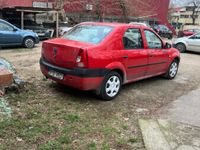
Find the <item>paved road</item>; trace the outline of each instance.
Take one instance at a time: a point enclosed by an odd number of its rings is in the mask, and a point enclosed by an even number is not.
[[[187,94],[182,96],[175,101],[173,102],[162,110],[163,111],[168,112],[163,116],[173,121],[176,121],[194,126],[196,126],[200,127],[200,88],[197,89],[192,91]]]
[[[198,79],[200,68],[200,55],[198,54],[183,54],[184,56],[182,61],[181,68],[179,69],[184,69],[184,72],[182,72],[181,76],[177,77],[175,81],[184,83],[184,81],[188,87],[191,83],[191,82],[196,83],[197,86],[190,91],[186,91],[184,94],[179,97],[174,101],[166,106],[165,106],[158,111],[159,116],[162,118],[166,118],[170,120],[187,124],[194,126],[200,127],[200,83]],[[194,81],[193,79],[197,78]],[[187,60],[186,58],[185,56],[187,56]],[[191,80],[190,82],[189,82],[187,81]]]

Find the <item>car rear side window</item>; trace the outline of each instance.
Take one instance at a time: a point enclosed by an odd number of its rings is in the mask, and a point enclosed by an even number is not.
[[[10,26],[2,22],[0,22],[0,31],[13,31],[13,28]]]
[[[126,50],[133,49],[139,49],[143,48],[143,43],[141,34],[140,29],[134,28],[129,28],[125,33],[123,37],[123,39],[124,49],[128,49]]]
[[[93,44],[97,44],[99,43],[112,31],[113,27],[108,26],[104,26],[88,25],[80,25],[75,27],[71,30],[62,37],[66,39],[73,40],[83,42],[91,43]]]
[[[161,49],[162,47],[162,42],[158,37],[156,34],[149,30],[145,30],[144,32],[145,34],[148,46],[149,49]]]
[[[199,33],[197,34],[196,34],[189,38],[192,39],[200,39],[200,33]]]

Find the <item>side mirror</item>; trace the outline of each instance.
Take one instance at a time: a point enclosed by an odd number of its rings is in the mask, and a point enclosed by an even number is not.
[[[165,49],[169,49],[172,48],[172,45],[169,43],[167,41],[164,47]]]
[[[15,32],[19,30],[17,28],[13,28],[14,33]]]

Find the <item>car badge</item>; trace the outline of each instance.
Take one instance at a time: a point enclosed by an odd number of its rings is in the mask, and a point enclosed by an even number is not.
[[[57,48],[53,48],[53,57],[56,58],[57,54]]]

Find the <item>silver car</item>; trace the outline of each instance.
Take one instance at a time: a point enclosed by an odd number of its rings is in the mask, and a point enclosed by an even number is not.
[[[178,49],[179,51],[183,53],[183,52],[188,51],[200,52],[200,32],[198,33],[188,37],[177,38],[173,43],[174,47]]]

